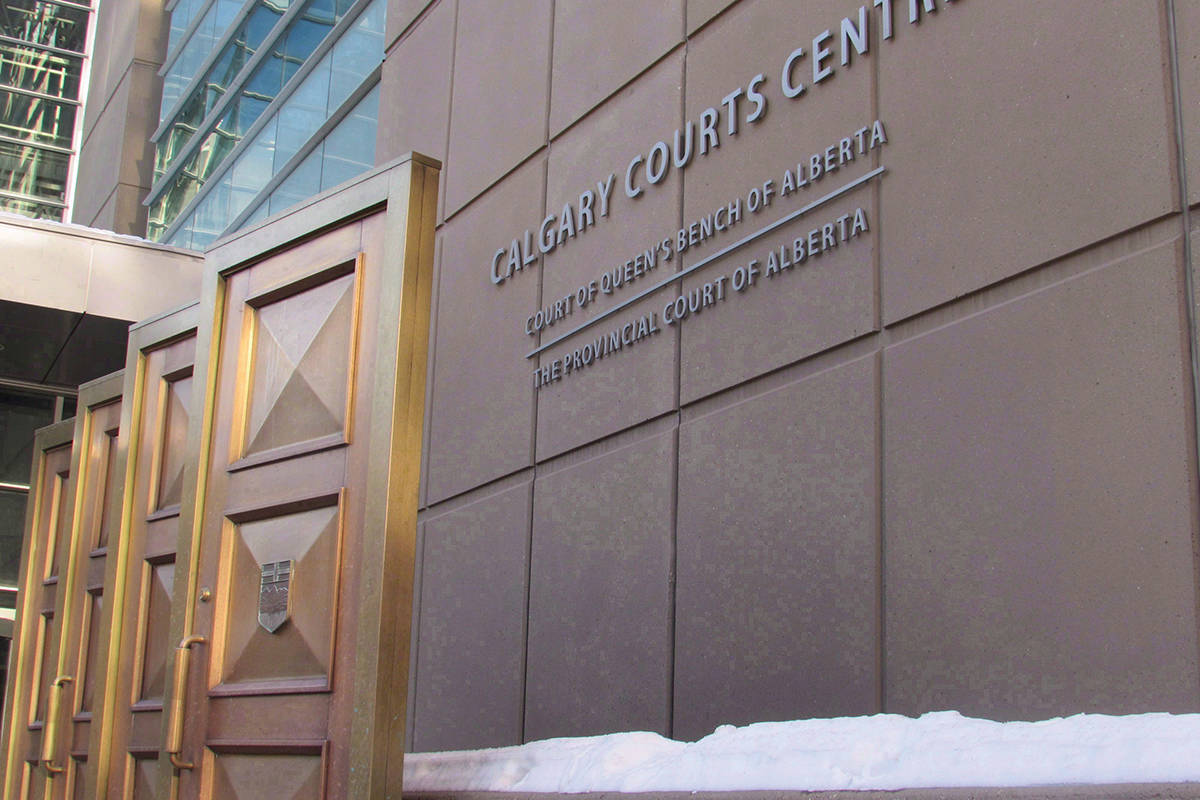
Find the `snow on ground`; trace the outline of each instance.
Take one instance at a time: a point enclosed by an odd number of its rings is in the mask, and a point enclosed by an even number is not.
[[[416,791],[478,790],[544,792],[799,789],[814,790],[1008,786],[1084,783],[1178,782],[1200,781],[1200,714],[1175,715],[1163,713],[1123,716],[1085,714],[1036,722],[993,722],[946,711],[911,718],[895,715],[757,723],[742,727],[724,726],[695,743],[684,743],[643,732],[538,741],[521,746],[473,751],[405,755],[404,789]]]

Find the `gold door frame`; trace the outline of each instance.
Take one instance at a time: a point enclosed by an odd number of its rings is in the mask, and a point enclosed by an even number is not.
[[[107,475],[107,459],[101,464],[94,449],[97,421],[102,410],[122,401],[123,372],[117,372],[80,386],[74,427],[72,463],[75,496],[72,515],[70,555],[57,608],[62,608],[61,641],[58,657],[58,674],[70,676],[72,683],[64,690],[71,700],[66,712],[65,732],[56,728],[57,740],[48,732],[49,745],[67,768],[63,797],[71,797],[77,782],[86,779],[82,773],[95,763],[90,757],[90,745],[80,752],[73,746],[76,723],[84,723],[103,730],[103,716],[93,711],[88,720],[78,715],[88,674],[95,671],[97,694],[102,696],[105,679],[104,663],[97,650],[96,662],[87,663],[88,632],[84,627],[91,613],[84,605],[87,599],[89,567],[94,545],[104,523],[106,488],[123,497],[123,477],[119,467],[120,435],[109,445],[118,447],[115,475]],[[104,622],[105,611],[101,606],[101,622],[94,631],[101,636],[100,649],[104,648],[108,627]],[[86,762],[76,757],[87,756]]]
[[[329,230],[382,213],[384,224],[374,362],[363,364],[369,400],[366,485],[348,501],[361,511],[362,526],[353,674],[349,675],[349,701],[357,710],[349,730],[329,744],[348,754],[347,794],[352,797],[398,796],[402,779],[420,461],[423,427],[439,161],[411,154],[219,243],[208,255],[201,302],[133,326],[124,374],[97,380],[80,391],[80,417],[39,430],[35,442],[35,486],[45,483],[47,455],[74,442],[60,512],[71,516],[56,529],[71,538],[54,597],[60,645],[54,655],[57,672],[78,671],[82,638],[70,632],[87,613],[77,612],[76,584],[87,585],[88,525],[106,525],[109,535],[103,581],[102,617],[108,634],[96,651],[96,695],[87,738],[84,797],[108,797],[114,780],[126,787],[128,719],[116,719],[127,710],[128,648],[139,627],[128,606],[139,587],[130,582],[132,526],[148,505],[137,478],[156,446],[142,430],[150,417],[162,414],[162,399],[148,396],[147,362],[151,354],[196,336],[190,418],[186,438],[168,639],[187,653],[194,621],[205,492],[213,442],[214,408],[227,277],[285,248],[316,240]],[[0,756],[4,758],[3,798],[13,797],[23,782],[30,741],[24,702],[42,677],[34,658],[41,593],[29,591],[32,581],[42,584],[45,543],[31,534],[52,498],[38,492],[28,505],[18,613]],[[102,519],[94,510],[81,515],[80,504],[95,493],[90,468],[91,410],[121,398],[122,404],[112,479],[120,483],[119,500]],[[183,707],[180,686],[167,681],[163,693],[158,782],[166,798],[177,789],[180,762],[166,747],[183,717],[166,712]],[[45,735],[55,767],[86,751]],[[72,698],[67,711],[77,709],[79,686],[62,691]],[[56,733],[47,707],[45,733]]]
[[[208,475],[214,439],[214,414],[228,276],[280,250],[317,238],[324,232],[383,210],[387,227],[383,256],[388,276],[379,299],[378,357],[373,369],[367,488],[363,496],[351,501],[365,503],[355,667],[352,688],[353,707],[359,709],[346,740],[334,743],[348,751],[350,765],[348,797],[398,796],[402,779],[418,496],[433,267],[439,161],[412,153],[362,176],[356,181],[227,239],[208,253],[201,300],[192,408],[203,409],[188,432],[188,463],[195,468],[184,487],[177,559],[171,637],[185,652],[193,641],[200,551]],[[178,680],[168,684],[163,708],[171,709],[167,728],[182,728],[185,695]],[[190,758],[164,754],[160,759],[166,797],[176,796],[180,763],[188,764]]]
[[[98,724],[93,725],[89,746],[92,762],[87,771],[87,797],[106,798],[115,768],[123,776],[125,766],[124,746],[128,739],[127,724],[116,715],[128,711],[126,679],[129,666],[121,660],[132,638],[137,636],[137,620],[127,613],[131,589],[140,586],[140,581],[132,580],[130,538],[136,514],[144,512],[147,500],[138,493],[136,479],[140,458],[148,447],[154,450],[154,442],[145,442],[142,430],[147,415],[161,414],[161,401],[156,399],[151,409],[147,407],[147,368],[152,353],[196,334],[199,306],[193,303],[134,325],[130,330],[122,389],[123,400],[118,456],[115,466],[122,479],[122,502],[112,510],[109,522],[110,542],[104,584],[108,602],[103,606],[109,634],[98,654],[98,662],[104,665],[104,679]],[[185,491],[195,466],[185,461],[184,474]]]
[[[29,731],[28,702],[20,702],[30,698],[40,677],[39,660],[42,655],[40,646],[37,602],[40,594],[32,590],[35,584],[41,585],[47,557],[52,559],[53,553],[44,552],[46,543],[36,530],[54,496],[46,497],[41,489],[45,485],[48,458],[52,452],[72,443],[75,427],[75,419],[67,419],[40,429],[35,434],[33,467],[31,477],[32,490],[27,504],[19,582],[19,597],[13,637],[4,719],[3,742],[4,764],[3,797],[15,798],[25,779],[22,751],[26,748]],[[56,610],[62,599],[62,592],[58,592],[55,604]],[[68,477],[68,491],[74,485]],[[59,642],[62,637],[60,620]]]

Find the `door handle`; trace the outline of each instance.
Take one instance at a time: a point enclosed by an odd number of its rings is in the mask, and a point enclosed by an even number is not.
[[[168,723],[168,729],[165,750],[173,767],[178,770],[195,768],[194,762],[182,761],[179,757],[182,751],[186,693],[192,645],[206,643],[205,637],[193,634],[184,638],[176,648],[173,681],[172,703]]]
[[[62,687],[73,681],[73,677],[69,675],[60,675],[50,684],[50,695],[48,701],[46,721],[43,731],[41,762],[49,774],[59,774],[65,771],[65,767],[55,765],[55,753],[58,736],[59,720],[61,707]]]

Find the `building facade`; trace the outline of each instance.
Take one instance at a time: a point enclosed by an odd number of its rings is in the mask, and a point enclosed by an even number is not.
[[[73,194],[79,129],[83,121],[80,107],[88,79],[93,10],[88,2],[41,2],[37,0],[6,0],[0,7],[0,209],[35,218],[65,220],[70,218],[69,201]]]
[[[499,746],[552,737],[639,729],[692,740],[725,723],[946,709],[997,719],[1036,719],[1076,712],[1200,711],[1200,505],[1198,498],[1196,207],[1200,200],[1200,1],[986,3],[979,0],[854,0],[801,4],[779,0],[524,0],[503,6],[484,0],[391,0],[383,6],[248,3],[225,13],[215,3],[186,25],[163,63],[168,86],[138,153],[80,181],[107,210],[149,202],[148,230],[163,241],[195,249],[268,227],[303,194],[326,191],[361,167],[371,116],[377,165],[414,150],[441,160],[418,521],[406,748],[421,751]],[[230,21],[192,79],[169,77],[210,14]],[[327,33],[307,60],[289,60],[287,42],[304,24]],[[150,72],[135,58],[122,81]],[[351,54],[337,43],[362,34]]]
[[[425,454],[411,747],[419,751],[490,746],[555,736],[644,729],[690,740],[728,722],[949,709],[996,719],[1034,719],[1078,712],[1196,711],[1200,706],[1197,660],[1194,206],[1200,198],[1200,3],[1048,4],[929,0],[800,4],[771,0],[640,3],[526,2],[499,16],[488,2],[392,3],[382,84],[379,157],[415,148],[445,159]]]
[[[223,233],[267,216],[363,172],[374,164],[373,140],[378,109],[377,87],[382,56],[384,1],[310,0],[295,3],[218,1],[211,3],[179,3],[171,12],[172,37],[165,72],[159,124],[152,137],[156,144],[153,186],[148,194],[150,238],[201,250]]]

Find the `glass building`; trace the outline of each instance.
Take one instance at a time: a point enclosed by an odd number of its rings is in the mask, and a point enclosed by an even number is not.
[[[44,219],[65,220],[68,215],[77,142],[81,88],[86,83],[88,66],[87,56],[92,9],[88,3],[59,0],[0,0],[0,209]]]
[[[147,199],[149,239],[200,250],[219,236],[331,187],[373,166],[386,2],[379,0],[180,0],[171,9],[168,51],[162,72],[164,81],[158,127],[151,138],[155,144],[154,182]]]

